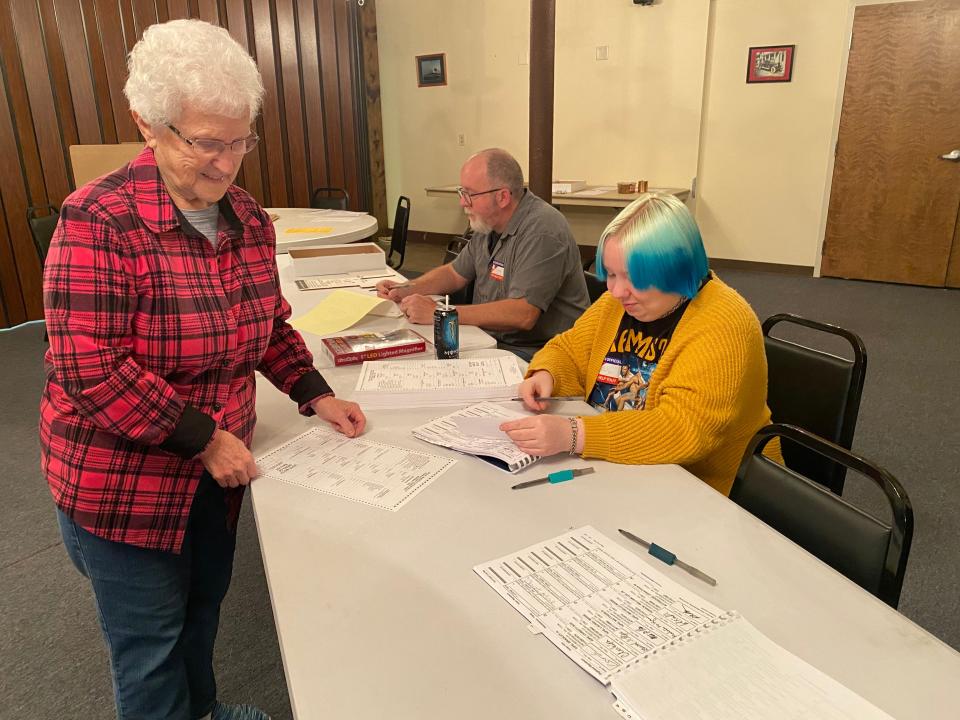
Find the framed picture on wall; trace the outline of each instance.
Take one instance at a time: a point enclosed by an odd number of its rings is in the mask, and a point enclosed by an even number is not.
[[[779,46],[758,46],[749,48],[746,83],[791,82],[795,49],[795,45],[781,45]]]
[[[433,54],[416,56],[417,75],[418,87],[443,86],[447,84],[445,61],[445,53]]]

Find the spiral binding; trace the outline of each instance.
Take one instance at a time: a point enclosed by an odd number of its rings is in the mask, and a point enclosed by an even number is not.
[[[700,626],[686,632],[664,644],[647,652],[624,665],[612,678],[622,675],[635,666],[654,660],[660,655],[664,655],[669,651],[686,644],[700,636],[704,635],[732,622],[740,617],[739,613],[732,611],[728,611]]]

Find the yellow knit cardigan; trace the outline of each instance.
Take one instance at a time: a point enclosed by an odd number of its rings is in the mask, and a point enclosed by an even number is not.
[[[649,382],[644,410],[617,411],[583,417],[585,436],[583,455],[624,464],[679,464],[723,494],[728,494],[747,443],[758,429],[770,423],[770,412],[766,405],[767,367],[761,330],[755,313],[737,292],[713,276],[687,308]],[[527,374],[546,369],[554,377],[554,395],[582,395],[586,397],[611,346],[623,315],[622,304],[606,292],[581,317],[571,329],[553,338],[532,360]],[[770,454],[779,460],[779,448],[769,444]]]

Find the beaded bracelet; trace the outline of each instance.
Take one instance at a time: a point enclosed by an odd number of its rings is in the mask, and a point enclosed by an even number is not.
[[[575,455],[577,454],[576,450],[578,437],[578,423],[576,418],[570,418],[571,431],[572,435],[571,442],[571,446],[569,450],[569,455]]]

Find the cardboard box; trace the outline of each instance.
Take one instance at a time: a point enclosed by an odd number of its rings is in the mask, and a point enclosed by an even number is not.
[[[386,268],[386,258],[382,249],[374,243],[350,243],[310,248],[290,248],[289,253],[294,271],[294,276],[298,278],[320,275],[329,275],[371,270],[382,270]]]

